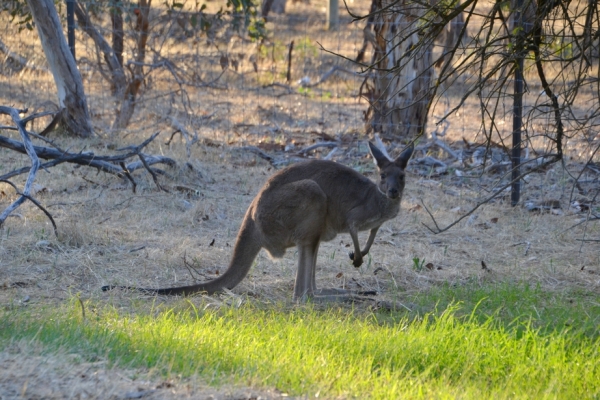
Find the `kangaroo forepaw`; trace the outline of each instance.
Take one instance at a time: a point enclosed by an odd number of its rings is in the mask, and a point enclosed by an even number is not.
[[[353,261],[353,265],[357,268],[361,266],[363,262],[363,259],[362,254],[359,254],[358,257],[355,257],[355,253],[354,252],[350,252],[349,254],[349,258]]]
[[[348,254],[350,258],[353,262],[354,267],[358,268],[359,267],[361,266],[363,262],[363,257],[360,253],[358,257],[355,257],[355,253],[353,252],[352,252]]]

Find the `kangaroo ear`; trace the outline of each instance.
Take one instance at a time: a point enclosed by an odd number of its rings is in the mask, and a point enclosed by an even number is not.
[[[373,143],[369,141],[368,143],[370,151],[371,154],[378,168],[384,168],[382,167],[386,165],[385,164],[390,162],[390,161]]]
[[[403,169],[405,169],[407,165],[409,160],[411,157],[414,150],[414,146],[411,142],[411,146],[406,149],[397,157],[395,161],[394,161],[396,165]]]

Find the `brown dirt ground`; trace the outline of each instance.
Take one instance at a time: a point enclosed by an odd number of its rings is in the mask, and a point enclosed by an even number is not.
[[[364,144],[362,113],[367,105],[355,101],[360,81],[349,77],[333,79],[308,95],[281,95],[277,88],[260,88],[270,70],[280,74],[286,62],[271,63],[262,61],[263,74],[256,78],[229,70],[222,79],[231,89],[205,88],[191,92],[191,109],[184,109],[177,98],[165,96],[140,104],[131,126],[126,132],[111,132],[112,108],[106,85],[96,74],[83,72],[99,137],[80,141],[57,134],[50,137],[61,147],[110,154],[113,149],[139,143],[157,130],[165,132],[147,148],[147,153],[168,155],[179,163],[159,180],[170,192],[160,192],[146,173],[134,173],[139,184],[135,195],[127,183],[87,168],[62,165],[37,174],[35,195],[55,218],[59,233],[56,238],[46,217],[30,203],[20,207],[0,231],[0,305],[4,307],[60,304],[74,296],[128,308],[133,302],[153,299],[122,291],[100,292],[101,285],[112,284],[160,287],[192,283],[184,258],[200,272],[203,279],[212,279],[227,266],[239,224],[254,195],[274,169],[265,161],[235,148],[251,144],[278,155],[286,144],[294,143],[299,148],[309,145],[326,133],[339,139],[341,146],[334,159],[372,176],[373,168]],[[319,286],[371,289],[381,292],[377,299],[410,304],[413,295],[445,283],[524,281],[538,283],[547,290],[587,290],[600,292],[600,253],[596,244],[579,240],[599,237],[600,226],[596,221],[575,226],[587,217],[568,206],[569,188],[564,172],[558,167],[533,177],[525,187],[524,198],[560,199],[564,209],[559,213],[531,213],[520,207],[511,208],[506,197],[483,206],[471,217],[445,233],[434,235],[422,224],[433,225],[421,202],[425,203],[442,227],[465,213],[490,187],[485,179],[460,180],[453,176],[429,178],[410,171],[400,216],[382,226],[365,266],[354,270],[347,255],[350,239],[346,234],[320,246],[317,279]],[[109,366],[102,360],[90,363],[73,354],[47,354],[18,342],[0,354],[0,398],[128,398],[126,394],[150,390],[144,398],[277,398],[283,395],[274,391],[210,389],[189,381],[164,382],[149,372]],[[208,299],[217,303],[229,296],[261,302],[290,302],[297,258],[293,248],[280,260],[271,260],[264,252],[259,255],[248,277],[229,295]],[[289,27],[279,37],[280,45],[309,36],[352,56],[361,42],[360,30],[346,26],[335,39],[314,26],[318,21],[304,3],[291,3],[289,14],[299,19],[275,18],[275,22]],[[49,76],[35,73],[0,78],[0,84],[8,88],[0,98],[3,104],[36,109],[55,97]],[[447,137],[451,142],[465,137],[476,141],[479,122],[476,100],[454,116]],[[174,115],[201,138],[187,157],[185,144],[178,135],[170,146],[165,143],[172,130],[164,117]],[[294,80],[308,74],[314,79],[329,69],[333,60],[326,55],[298,66]],[[28,158],[0,148],[1,173],[28,165]],[[0,183],[0,210],[17,197],[9,186]],[[168,93],[169,80],[154,80],[156,93]],[[35,54],[35,43],[21,42],[24,55]],[[433,265],[420,271],[413,268],[415,257]],[[310,156],[323,157],[328,150],[318,150]],[[368,1],[356,2],[358,8],[368,9]],[[178,185],[193,188],[196,192],[180,191]],[[186,44],[171,49],[176,55]],[[212,115],[207,122],[197,117]],[[167,305],[175,300],[159,299]],[[448,108],[442,103],[438,114]],[[22,186],[23,177],[13,181]],[[243,82],[243,90],[233,90]],[[317,9],[325,2],[314,2]]]

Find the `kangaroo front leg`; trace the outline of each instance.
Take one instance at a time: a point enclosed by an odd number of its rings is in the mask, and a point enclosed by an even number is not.
[[[363,258],[362,253],[360,249],[360,245],[358,239],[358,233],[356,229],[352,227],[349,231],[351,237],[353,242],[354,248],[354,252],[350,253],[350,257],[353,261],[353,265],[357,268],[361,266],[363,262]]]
[[[376,235],[378,231],[379,227],[374,227],[376,228],[371,229],[367,242],[364,249],[360,252],[360,245],[358,241],[358,237],[356,231],[353,235],[352,230],[350,234],[352,238],[355,249],[355,251],[349,254],[350,259],[354,261],[353,264],[355,267],[359,267],[362,263],[362,258],[367,255],[374,241]],[[361,261],[357,261],[356,254],[360,254],[359,260]]]
[[[366,256],[369,252],[370,248],[374,241],[376,235],[378,231],[379,227],[378,227],[371,229],[370,232],[367,242],[364,249],[361,251],[362,256]]]

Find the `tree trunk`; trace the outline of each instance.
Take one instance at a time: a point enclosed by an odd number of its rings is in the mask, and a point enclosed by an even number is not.
[[[52,0],[26,0],[32,15],[51,71],[57,87],[59,106],[66,109],[63,121],[68,131],[82,137],[88,137],[92,135],[92,128],[81,76],[66,41],[56,9]]]
[[[287,0],[263,0],[261,4],[261,16],[265,18],[268,16],[269,12],[272,12],[278,14],[284,14],[286,6]]]
[[[122,9],[116,1],[111,5],[110,16],[111,14],[112,32],[112,47],[116,57],[120,65],[123,66],[124,37],[124,31],[123,22]]]
[[[127,86],[121,100],[121,106],[119,111],[113,124],[113,128],[120,129],[127,127],[135,110],[136,100],[139,90],[144,78],[144,72],[145,50],[149,34],[149,14],[151,6],[151,0],[139,0],[139,7],[135,12],[137,16],[137,21],[136,30],[139,30],[139,36],[137,40],[137,55],[132,70],[132,77]]]
[[[392,140],[404,138],[414,138],[424,131],[427,120],[428,105],[431,99],[431,90],[433,68],[432,61],[432,52],[433,42],[423,43],[417,32],[419,18],[425,14],[426,9],[415,2],[401,2],[391,6],[391,0],[377,0],[376,10],[381,10],[385,7],[390,7],[386,11],[376,14],[373,25],[375,38],[373,60],[375,69],[372,85],[368,85],[368,97],[370,101],[370,107],[366,115],[368,131],[380,132],[385,137]]]

